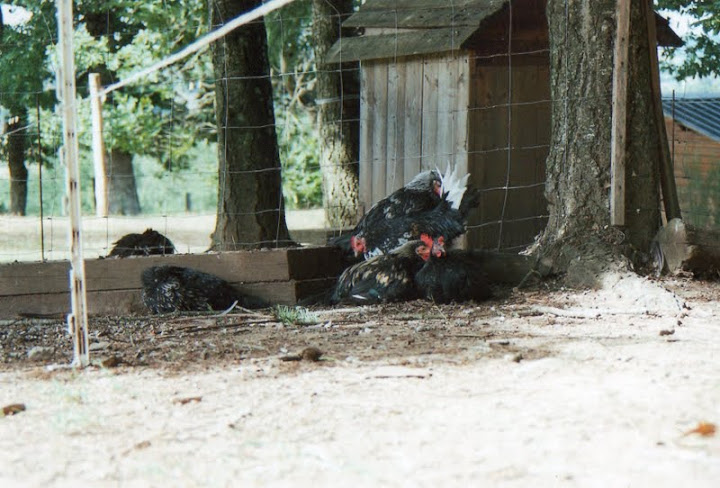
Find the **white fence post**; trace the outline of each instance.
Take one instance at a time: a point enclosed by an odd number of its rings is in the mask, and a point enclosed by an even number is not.
[[[74,354],[73,365],[83,367],[89,364],[87,307],[81,225],[81,207],[79,173],[77,129],[77,113],[73,35],[72,0],[57,0],[60,57],[58,83],[58,93],[62,108],[63,122],[63,142],[62,155],[67,168],[67,190],[69,199],[71,264],[70,276],[71,312],[68,316],[68,326],[74,342]]]

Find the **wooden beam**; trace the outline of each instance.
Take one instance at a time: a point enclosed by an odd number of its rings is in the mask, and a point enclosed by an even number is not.
[[[230,282],[269,282],[316,279],[338,276],[341,268],[339,252],[334,248],[317,247],[311,248],[226,252],[214,254],[154,256],[87,260],[85,264],[88,291],[140,289],[141,283],[140,278],[143,270],[152,266],[168,265],[194,268],[217,276]],[[66,260],[46,263],[14,263],[0,266],[0,296],[27,295],[64,292],[68,290],[67,281],[69,264]]]
[[[97,73],[89,73],[89,84],[92,126],[92,144],[95,184],[95,193],[96,215],[100,217],[108,217],[107,175],[103,132],[102,97],[100,94],[100,75]]]
[[[325,279],[275,282],[241,283],[232,283],[241,292],[254,295],[266,300],[269,304],[294,305],[301,299],[315,295],[334,285],[335,278],[323,278]],[[10,319],[22,315],[32,315],[36,316],[49,315],[64,316],[69,311],[71,304],[69,291],[58,293],[49,293],[29,295],[0,296],[0,319]],[[124,315],[148,315],[149,311],[142,302],[141,289],[125,289],[123,290],[110,290],[88,291],[88,314],[93,315],[117,316]]]
[[[148,313],[141,300],[142,283],[140,278],[143,270],[151,266],[166,265],[189,267],[213,274],[229,282],[240,291],[257,296],[272,304],[294,305],[299,300],[316,294],[332,286],[341,271],[341,255],[337,249],[325,247],[230,252],[217,254],[157,256],[89,260],[86,264],[87,276],[87,313],[113,315]],[[46,263],[16,263],[0,266],[0,318],[12,318],[20,314],[65,314],[70,310],[71,300],[67,282],[69,262],[62,261]]]
[[[652,0],[642,0],[643,14],[647,21],[648,29],[651,83],[651,92],[654,116],[659,132],[659,146],[661,157],[659,166],[660,180],[664,208],[667,221],[677,218],[681,218],[681,213],[674,172],[673,162],[671,157],[661,99],[660,75],[657,48],[656,17],[652,5]]]
[[[628,55],[629,51],[630,19],[630,0],[618,0],[616,11],[616,20],[617,26],[614,50],[613,88],[612,99],[611,172],[610,203],[610,219],[611,225],[621,226],[625,224],[625,192],[627,113]]]

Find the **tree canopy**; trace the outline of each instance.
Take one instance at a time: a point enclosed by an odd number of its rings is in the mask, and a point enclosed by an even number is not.
[[[678,48],[670,48],[666,51],[671,56],[675,54],[683,55],[678,62],[664,61],[662,65],[663,69],[671,73],[679,80],[696,77],[720,76],[720,2],[714,1],[670,0],[656,0],[657,7],[661,9],[672,10],[685,15],[693,20],[693,26],[698,27],[698,31],[689,33],[684,37],[685,46]]]
[[[75,5],[75,46],[78,94],[83,98],[87,96],[88,73],[101,72],[103,84],[109,84],[176,51],[191,42],[207,30],[206,4],[201,0],[185,0],[177,2],[140,2],[128,0],[80,0]],[[173,161],[180,163],[199,137],[208,139],[213,137],[211,77],[212,70],[208,53],[201,53],[152,76],[145,82],[114,92],[104,108],[106,121],[105,141],[109,150],[120,149],[132,154],[151,155],[166,163]],[[54,77],[56,26],[54,2],[40,0],[16,1],[12,4],[21,5],[32,14],[28,21],[5,29],[0,67],[1,104],[9,109],[11,113],[35,106],[37,97],[42,96],[41,105],[48,110],[54,110]],[[87,104],[80,104],[80,115],[84,120],[80,127],[89,128],[89,109]],[[89,145],[89,131],[80,133],[80,144]]]

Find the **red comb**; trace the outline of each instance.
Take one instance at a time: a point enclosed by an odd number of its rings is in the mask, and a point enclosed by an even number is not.
[[[421,234],[420,238],[422,242],[428,246],[432,246],[433,242],[433,239],[427,234]]]

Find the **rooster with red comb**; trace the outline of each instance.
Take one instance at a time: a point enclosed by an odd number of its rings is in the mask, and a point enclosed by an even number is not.
[[[443,175],[438,169],[421,173],[405,186],[379,202],[364,216],[350,234],[333,239],[330,243],[345,249],[347,253],[352,253],[357,257],[369,258],[390,252],[408,242],[418,240],[423,233],[432,236],[444,236],[447,243],[465,232],[465,223],[469,210],[477,206],[479,199],[479,192],[475,190],[467,191],[468,173],[461,177],[457,170],[449,166]]]

